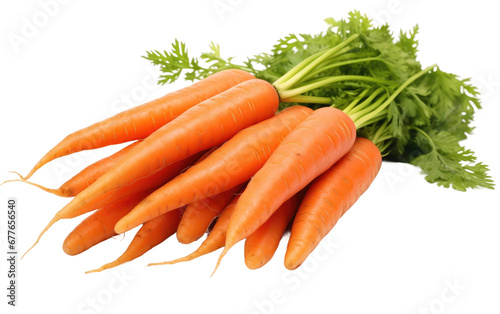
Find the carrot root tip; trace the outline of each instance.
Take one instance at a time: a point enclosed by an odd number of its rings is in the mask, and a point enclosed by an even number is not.
[[[253,256],[245,258],[245,263],[248,269],[254,270],[260,268],[265,265],[265,262],[260,258],[256,256]]]
[[[96,273],[96,272],[100,272],[105,269],[101,269],[102,267],[97,269],[86,271],[85,274]]]
[[[126,222],[122,221],[126,216],[125,216],[116,223],[114,229],[116,234],[122,234],[129,230],[127,225]]]
[[[16,182],[20,181],[23,182],[22,180],[18,179],[13,179],[11,180],[7,180],[1,183],[0,184],[1,185],[5,184],[6,183],[12,182]]]
[[[199,250],[196,251],[184,257],[179,258],[174,260],[161,262],[153,263],[148,264],[148,266],[168,265],[171,265],[176,264],[182,262],[190,261],[202,255],[199,254]]]
[[[22,179],[13,179],[11,180],[7,180],[0,184],[1,185],[5,183],[12,182],[22,182],[36,187],[44,191],[61,197],[66,196],[60,189],[51,189],[43,186],[36,183],[32,182]]]
[[[22,255],[21,260],[25,257],[27,253],[33,249],[38,243],[41,237],[41,235],[40,235],[32,246]]]
[[[298,268],[302,263],[304,261],[300,261],[298,258],[294,258],[290,256],[285,256],[284,267],[289,270],[294,270]]]
[[[153,266],[157,266],[162,265],[170,264],[170,262],[166,261],[162,262],[151,263],[147,264],[147,267]]]
[[[36,166],[28,173],[29,174],[23,177],[24,176],[22,176],[18,173],[17,173],[21,178],[22,180],[26,180],[30,179],[33,174],[40,168]]]
[[[115,262],[108,263],[96,269],[90,270],[85,272],[85,274],[100,272],[101,272],[108,269],[113,268],[121,264],[117,261],[113,261]]]
[[[21,259],[23,259],[26,254],[36,246],[39,242],[41,238],[44,234],[53,224],[59,220],[59,218],[57,214],[42,231],[39,235],[37,239],[33,245],[22,255]]]
[[[285,268],[289,270],[294,270],[300,266],[301,265],[295,265],[295,263],[287,262],[289,263],[285,263]]]
[[[226,246],[220,255],[215,267],[210,277],[212,277],[215,273],[220,265],[221,262],[223,257],[224,257],[231,247],[232,246]]]
[[[15,171],[9,171],[7,172],[15,174],[19,176],[21,180],[24,180],[24,177],[19,173]]]

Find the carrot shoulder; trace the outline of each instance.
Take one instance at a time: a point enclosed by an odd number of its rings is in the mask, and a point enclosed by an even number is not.
[[[368,188],[375,178],[381,166],[382,159],[379,150],[370,140],[363,138],[357,138],[351,150],[333,166],[312,182],[305,195],[293,223],[285,257],[285,267],[291,270],[300,266],[319,243],[321,239],[327,235],[341,217],[358,199]]]
[[[251,74],[240,70],[231,69],[219,72],[189,86],[142,105],[135,107],[75,132],[69,135],[53,148],[38,162],[24,179],[28,179],[40,168],[47,163],[57,158],[77,152],[145,138],[165,124],[173,120],[187,110],[201,102],[214,96],[246,80],[254,78]]]
[[[264,164],[286,135],[309,115],[313,110],[300,106],[294,106],[284,110],[271,118],[249,127],[241,131],[225,143],[217,150],[196,166],[191,168],[155,192],[115,225],[115,231],[122,233],[159,214],[220,193],[248,181]],[[258,103],[257,98],[254,103]],[[248,81],[242,84],[252,82]]]
[[[349,116],[337,109],[329,107],[325,107],[316,110],[294,129],[290,133],[281,143],[264,165],[252,178],[236,207],[228,228],[225,247],[218,262],[234,244],[247,237],[258,229],[285,201],[298,192],[347,153],[354,143],[356,132],[355,125]]]

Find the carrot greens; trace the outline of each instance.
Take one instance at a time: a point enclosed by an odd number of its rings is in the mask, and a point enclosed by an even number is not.
[[[436,64],[423,68],[417,59],[418,47],[418,26],[407,32],[402,32],[395,38],[388,25],[373,26],[367,16],[355,11],[350,13],[347,20],[325,19],[328,29],[318,34],[291,34],[279,39],[270,51],[250,57],[239,63],[235,58],[222,56],[219,45],[211,43],[208,52],[202,53],[199,58],[190,57],[184,43],[176,40],[171,51],[149,51],[144,57],[160,67],[162,74],[159,83],[170,83],[184,76],[185,80],[199,80],[217,72],[228,69],[242,69],[273,84],[280,97],[280,110],[298,103],[304,104],[314,109],[325,106],[332,106],[342,110],[352,118],[357,128],[358,136],[366,137],[376,144],[386,160],[404,162],[420,167],[428,182],[462,191],[478,187],[493,188],[493,181],[487,173],[488,167],[476,159],[473,152],[461,144],[473,130],[470,124],[476,110],[481,109],[477,89],[466,79],[444,72]]]

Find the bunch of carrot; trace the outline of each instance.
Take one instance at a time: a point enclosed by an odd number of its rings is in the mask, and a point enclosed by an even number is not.
[[[375,178],[382,164],[382,151],[390,144],[391,104],[402,91],[422,77],[434,73],[434,65],[417,72],[395,87],[382,78],[365,74],[324,77],[321,71],[335,67],[342,55],[350,53],[350,44],[359,39],[357,33],[338,44],[321,51],[303,60],[272,84],[245,71],[237,69],[223,70],[209,76],[190,86],[92,125],[69,135],[45,155],[26,176],[14,181],[28,182],[56,195],[74,198],[59,211],[39,235],[36,245],[44,233],[56,222],[94,211],[73,230],[64,241],[63,248],[68,255],[76,255],[107,239],[142,225],[127,250],[118,259],[90,272],[105,270],[135,259],[176,233],[179,242],[187,244],[199,239],[208,231],[208,237],[194,253],[176,260],[152,264],[170,264],[193,259],[223,247],[217,266],[228,250],[241,240],[245,240],[245,264],[252,269],[262,267],[272,258],[285,232],[291,230],[284,262],[287,269],[298,268],[344,214],[368,188]],[[120,151],[88,167],[57,189],[49,189],[27,181],[41,167],[54,159],[81,151],[126,142],[134,142]],[[341,81],[362,82],[363,89],[346,105],[339,109],[325,97],[309,96],[309,92]],[[376,128],[371,139],[356,134],[363,128]],[[281,102],[321,104],[308,107],[296,104],[279,111]]]
[[[72,231],[64,241],[63,248],[68,255],[80,254],[98,243],[142,224],[126,252],[115,261],[100,267],[97,271],[116,266],[140,256],[175,233],[180,243],[190,243],[200,238],[211,228],[207,238],[195,253],[170,263],[191,259],[223,247],[223,254],[236,243],[246,238],[245,261],[249,268],[259,268],[270,260],[288,226],[292,226],[285,264],[290,270],[298,267],[341,216],[366,189],[373,180],[381,165],[381,153],[370,140],[356,137],[356,127],[350,117],[338,109],[327,107],[315,110],[300,105],[292,106],[277,113],[280,98],[272,85],[241,70],[226,70],[213,75],[191,86],[139,107],[120,114],[69,135],[41,159],[26,177],[14,181],[24,181],[59,196],[74,197],[51,221],[39,237],[58,220],[72,218],[96,210]],[[52,160],[72,153],[128,141],[136,141],[114,154],[87,167],[57,189],[49,189],[27,181],[37,169]]]

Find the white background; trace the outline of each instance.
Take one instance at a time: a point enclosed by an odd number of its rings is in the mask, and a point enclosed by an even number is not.
[[[43,311],[53,313],[212,313],[411,313],[500,313],[500,220],[498,191],[476,190],[463,193],[427,184],[415,167],[384,163],[380,174],[369,190],[343,218],[305,265],[297,271],[289,272],[283,266],[285,240],[272,261],[259,271],[249,271],[244,265],[242,244],[237,246],[227,255],[215,277],[210,277],[218,252],[186,264],[145,269],[146,263],[179,257],[194,250],[202,241],[186,246],[171,238],[144,256],[114,271],[84,275],[85,271],[112,260],[122,253],[132,238],[133,233],[110,240],[76,257],[65,256],[61,248],[64,238],[81,219],[57,223],[19,265],[19,306],[15,309],[6,306],[7,266],[4,253],[0,253],[0,302],[3,313],[33,313]],[[175,37],[185,41],[194,57],[212,41],[219,43],[225,56],[248,56],[269,49],[278,38],[290,33],[316,33],[325,29],[324,17],[344,18],[352,8],[365,12],[378,24],[388,22],[396,33],[419,23],[420,59],[424,67],[437,62],[443,70],[471,78],[483,94],[483,110],[476,115],[474,133],[466,143],[491,169],[491,175],[499,181],[498,130],[500,83],[498,16],[491,1],[426,1],[422,0],[336,1],[247,1],[243,0],[171,1],[28,1],[2,1],[0,5],[0,134],[1,138],[0,181],[16,177],[6,171],[15,170],[25,174],[46,151],[71,132],[187,84],[183,82],[170,86],[154,86],[154,68],[140,56],[150,49],[168,49]],[[6,252],[6,197],[18,197],[20,252],[26,250],[49,219],[68,201],[19,183],[0,186],[0,209],[1,252]],[[32,180],[55,188],[90,163],[115,151],[114,147],[57,160],[42,168]],[[38,25],[28,34],[21,33],[34,18]],[[16,35],[25,37],[21,44],[15,46],[9,38]],[[41,4],[51,2],[51,14],[48,18]]]

